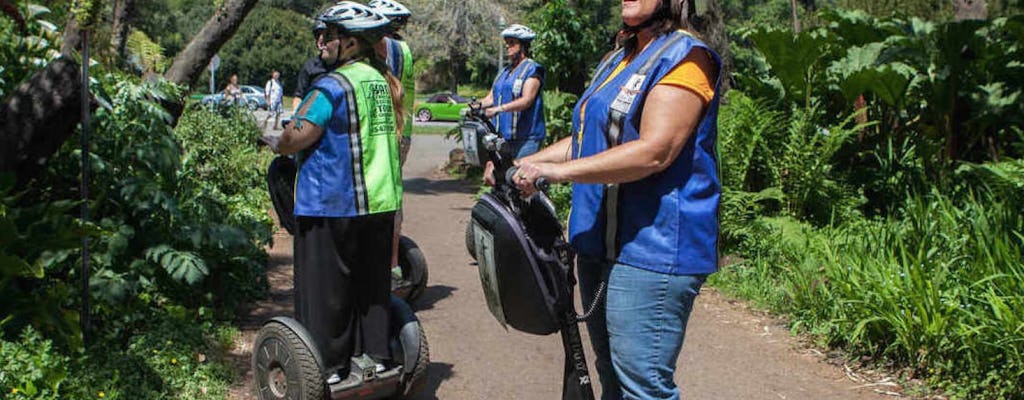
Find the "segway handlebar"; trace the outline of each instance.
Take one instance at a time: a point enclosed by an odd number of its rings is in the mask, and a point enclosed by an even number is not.
[[[538,177],[533,183],[536,188],[541,191],[545,192],[549,189],[550,185],[549,181],[544,177]],[[505,175],[505,182],[510,185],[514,187],[514,179],[515,175],[518,171],[518,167],[513,166],[507,169]]]

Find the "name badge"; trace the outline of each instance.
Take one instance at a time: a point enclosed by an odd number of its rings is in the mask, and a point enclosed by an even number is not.
[[[523,83],[523,79],[518,79],[514,81],[513,88],[513,93],[520,94],[522,90]]]
[[[620,91],[611,105],[611,109],[623,113],[628,113],[632,106],[636,97],[640,94],[642,85],[647,75],[633,74],[626,83],[626,84],[620,87]]]

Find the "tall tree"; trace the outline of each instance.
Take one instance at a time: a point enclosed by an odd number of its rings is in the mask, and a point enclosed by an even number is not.
[[[165,74],[165,78],[176,83],[192,86],[212,58],[226,41],[227,42],[238,29],[242,22],[259,0],[227,0],[227,1],[204,26],[180,54],[176,56],[171,66]]]
[[[465,70],[465,65],[471,54],[492,54],[497,50],[499,29],[499,22],[505,13],[502,6],[494,0],[468,1],[458,0],[422,0],[408,3],[413,12],[407,36],[417,57],[435,60],[437,65],[445,68],[449,90],[455,93],[461,75]]]

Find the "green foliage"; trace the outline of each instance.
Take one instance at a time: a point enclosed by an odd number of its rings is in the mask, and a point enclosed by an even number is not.
[[[206,355],[204,335],[215,329],[214,318],[232,316],[237,306],[264,292],[263,270],[272,226],[261,172],[269,162],[270,155],[255,148],[259,131],[250,114],[240,110],[227,110],[224,115],[202,109],[187,110],[175,131],[159,102],[180,97],[180,88],[158,80],[143,81],[99,68],[93,90],[100,105],[92,122],[89,213],[94,224],[84,224],[77,220],[78,176],[81,153],[76,143],[69,143],[50,159],[47,170],[22,192],[12,193],[10,176],[0,180],[0,259],[6,260],[0,270],[1,308],[0,323],[6,338],[30,324],[55,344],[54,355],[81,350],[78,313],[83,295],[79,290],[78,247],[82,238],[89,236],[93,335],[98,347],[85,349],[85,355],[73,357],[67,369],[74,378],[64,383],[58,396],[73,398],[94,398],[102,391],[107,398],[221,398],[231,377],[225,368],[195,358],[198,351]],[[155,335],[174,336],[173,342],[189,343],[188,350],[175,348],[172,353],[148,354],[157,347],[147,341],[126,352],[111,350]]]
[[[10,400],[33,399],[54,399],[59,398],[60,387],[68,377],[67,364],[69,358],[54,353],[52,342],[41,337],[38,332],[29,327],[23,330],[19,341],[15,342],[0,341],[0,357],[5,361],[0,368],[0,395]]]
[[[713,284],[789,316],[794,329],[814,333],[823,342],[912,371],[955,398],[1019,398],[1024,391],[1022,319],[1010,311],[1024,304],[1021,254],[1024,243],[1022,146],[1020,59],[1022,17],[997,18],[989,21],[935,22],[900,17],[878,18],[861,11],[827,10],[815,16],[820,24],[796,35],[778,28],[741,31],[741,39],[753,41],[757,52],[733,49],[745,69],[734,76],[746,93],[731,92],[719,115],[723,193],[721,235],[733,264],[712,278]]]
[[[123,345],[110,344],[109,349],[92,348],[83,356],[74,359],[70,366],[71,376],[60,391],[66,398],[97,398],[101,392],[104,399],[223,399],[227,394],[227,389],[235,375],[232,366],[224,357],[237,335],[237,330],[212,324],[200,313],[187,311],[181,308],[169,307],[149,317],[149,323]]]
[[[608,40],[612,32],[605,29],[603,21],[598,21],[595,14],[586,12],[585,7],[571,7],[566,0],[556,0],[548,2],[541,8],[535,21],[535,28],[538,34],[533,52],[538,61],[547,68],[547,86],[578,95],[582,94],[585,82],[601,55],[612,47]]]
[[[18,1],[16,5],[19,12],[25,21],[25,30],[20,30],[12,19],[0,16],[0,31],[6,32],[0,38],[0,98],[6,97],[16,86],[29,77],[36,71],[43,68],[49,61],[57,56],[59,51],[61,38],[55,25],[43,18],[48,16],[50,10],[42,6]]]
[[[126,45],[129,52],[133,55],[133,59],[141,71],[150,72],[163,73],[169,65],[169,61],[163,54],[163,48],[158,44],[154,42],[142,31],[134,30],[128,36]]]
[[[874,222],[854,221],[831,228],[814,229],[791,220],[781,225],[770,219],[757,219],[756,225],[772,227],[760,231],[746,243],[745,262],[730,267],[714,278],[715,284],[732,292],[752,296],[773,309],[791,316],[795,328],[822,335],[828,342],[866,355],[885,356],[919,372],[958,398],[1006,398],[1020,395],[1024,356],[1024,321],[1013,310],[1024,305],[1024,272],[1020,262],[1024,245],[1024,219],[1019,212],[1020,202],[1011,202],[982,191],[961,193],[962,202],[936,192],[906,201],[900,218]]]
[[[543,93],[545,111],[545,126],[547,135],[544,142],[546,146],[572,134],[572,115],[578,96],[569,93],[565,93],[554,90],[548,90]]]

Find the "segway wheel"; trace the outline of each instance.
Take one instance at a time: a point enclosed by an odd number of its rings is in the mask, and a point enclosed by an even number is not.
[[[473,227],[473,222],[469,221],[466,226],[465,233],[465,242],[466,248],[468,253],[475,262],[478,255],[476,255],[475,242]]]
[[[426,259],[418,245],[411,239],[405,236],[401,236],[399,240],[399,264],[402,270],[403,279],[410,283],[411,287],[404,299],[409,302],[416,301],[424,291],[426,287],[428,279],[428,271]]]
[[[255,376],[255,389],[260,400],[323,400],[326,396],[326,387],[321,375],[321,369],[312,351],[297,333],[284,324],[277,321],[270,321],[260,331],[253,348],[253,369]]]
[[[427,381],[427,377],[429,361],[429,348],[423,328],[411,308],[403,301],[393,295],[391,308],[392,312],[392,326],[398,331],[393,334],[396,338],[400,347],[400,352],[394,352],[403,362],[403,371],[396,394],[392,398],[401,399],[413,397],[420,392]]]

